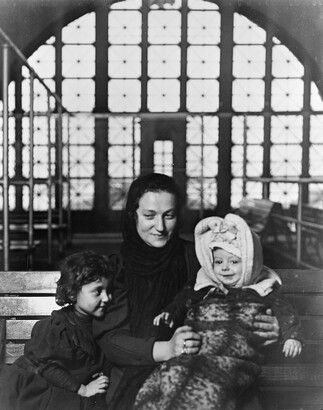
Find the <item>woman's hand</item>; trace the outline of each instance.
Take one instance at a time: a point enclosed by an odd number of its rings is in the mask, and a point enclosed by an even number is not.
[[[97,377],[87,385],[81,385],[81,386],[78,391],[78,394],[84,397],[90,397],[95,395],[96,394],[101,394],[106,392],[108,388],[109,384],[109,379],[108,377],[101,374]]]
[[[279,335],[279,325],[278,321],[276,317],[272,316],[272,310],[267,308],[266,315],[259,315],[255,316],[255,320],[253,325],[254,329],[254,333],[264,339],[263,346],[267,346],[274,343],[278,341]]]
[[[164,361],[168,360],[173,357],[178,356],[182,354],[198,354],[201,344],[201,336],[197,333],[194,332],[190,326],[182,326],[177,329],[170,340],[166,342],[155,342],[153,349],[153,357],[156,362]]]

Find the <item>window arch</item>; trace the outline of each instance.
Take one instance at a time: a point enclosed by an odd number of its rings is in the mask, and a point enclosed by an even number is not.
[[[28,59],[31,65],[47,79],[49,86],[61,90],[63,104],[76,115],[71,119],[70,144],[71,152],[72,210],[91,210],[95,208],[100,190],[95,182],[101,169],[102,186],[108,185],[106,194],[110,209],[122,209],[124,196],[131,180],[140,173],[142,121],[146,117],[166,114],[185,123],[185,188],[188,209],[205,209],[214,208],[227,190],[227,205],[236,206],[243,195],[263,196],[262,184],[254,179],[261,177],[277,177],[318,176],[323,157],[322,141],[319,135],[323,120],[323,104],[319,91],[310,77],[309,61],[302,63],[276,35],[270,24],[261,27],[231,7],[216,1],[196,0],[153,1],[127,0],[107,5],[102,16],[100,10],[86,14],[62,28],[60,38],[51,38]],[[297,199],[297,186],[292,183],[271,182],[268,186],[269,198],[287,204]],[[157,145],[156,168],[172,174],[170,149],[176,149],[165,141]],[[309,201],[315,201],[322,191],[322,186],[309,184]],[[243,183],[243,176],[253,179]],[[28,98],[23,88],[23,101]]]

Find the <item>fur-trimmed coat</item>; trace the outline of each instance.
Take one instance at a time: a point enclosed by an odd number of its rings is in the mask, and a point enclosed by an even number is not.
[[[245,391],[253,384],[260,373],[263,356],[259,345],[262,341],[254,334],[252,326],[255,315],[264,313],[267,308],[271,307],[280,319],[281,327],[285,323],[284,332],[285,338],[298,337],[299,321],[297,315],[288,303],[284,301],[276,291],[271,292],[267,297],[261,297],[253,289],[233,289],[226,295],[219,292],[210,293],[207,298],[194,305],[189,309],[185,323],[201,334],[203,342],[198,355],[180,355],[162,364],[145,382],[138,394],[134,409],[139,410],[151,409],[160,410],[185,410],[189,409],[210,410],[232,410],[237,408],[237,404]]]

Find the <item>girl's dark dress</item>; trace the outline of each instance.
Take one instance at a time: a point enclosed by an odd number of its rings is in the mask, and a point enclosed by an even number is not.
[[[0,410],[55,410],[106,409],[102,395],[96,395],[89,398],[81,397],[77,392],[81,384],[87,385],[95,374],[103,371],[106,375],[103,356],[93,341],[92,332],[92,318],[88,316],[79,316],[71,306],[57,311],[53,311],[50,317],[36,323],[32,331],[31,340],[26,343],[24,353],[14,364],[5,366],[0,375]]]

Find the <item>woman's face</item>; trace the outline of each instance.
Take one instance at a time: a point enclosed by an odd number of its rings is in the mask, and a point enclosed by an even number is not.
[[[148,245],[153,247],[160,248],[166,245],[170,238],[175,228],[177,220],[176,209],[176,200],[174,195],[164,191],[152,192],[148,191],[140,198],[136,215],[137,213],[136,225],[137,231],[142,240]]]

